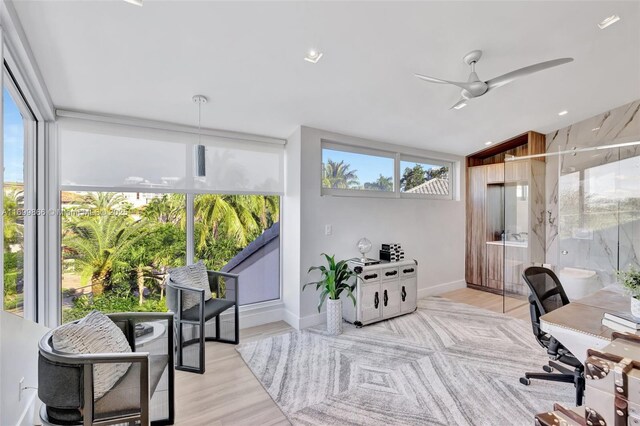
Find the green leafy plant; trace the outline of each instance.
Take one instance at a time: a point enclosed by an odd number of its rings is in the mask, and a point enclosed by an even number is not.
[[[637,299],[640,299],[640,271],[639,271],[631,267],[628,271],[624,271],[618,270],[616,273],[621,283],[627,290],[631,296]]]
[[[338,300],[342,292],[346,292],[348,297],[352,300],[355,306],[356,301],[353,292],[356,286],[357,281],[360,277],[353,271],[349,267],[347,261],[344,260],[336,262],[335,257],[322,253],[327,262],[327,266],[314,266],[309,268],[308,273],[318,269],[321,273],[321,280],[308,283],[303,286],[303,291],[307,286],[316,285],[316,290],[323,288],[318,306],[319,313],[327,297],[332,300]],[[354,283],[349,285],[348,281],[353,277],[355,277]]]

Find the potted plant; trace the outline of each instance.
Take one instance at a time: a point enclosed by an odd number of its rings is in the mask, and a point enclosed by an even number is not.
[[[621,284],[624,286],[631,297],[631,314],[640,320],[640,271],[639,271],[632,268],[627,271],[617,271],[617,275]]]
[[[339,335],[342,331],[342,302],[340,298],[341,294],[345,292],[355,305],[356,301],[353,292],[355,288],[358,277],[356,273],[349,268],[347,261],[335,261],[335,256],[330,256],[324,253],[322,255],[326,258],[327,266],[314,266],[309,268],[308,273],[318,269],[322,275],[319,281],[308,283],[303,286],[303,290],[310,285],[315,285],[317,290],[322,289],[318,306],[318,313],[328,296],[327,307],[327,332],[332,335]],[[351,277],[356,277],[352,285],[348,283]]]

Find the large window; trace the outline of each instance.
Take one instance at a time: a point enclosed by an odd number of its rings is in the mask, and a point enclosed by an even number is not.
[[[65,191],[61,193],[62,249],[62,288],[63,322],[83,317],[93,308],[106,312],[129,311],[166,311],[164,280],[168,268],[184,265],[187,257],[186,222],[186,196],[182,194],[162,194],[131,192],[91,192]],[[194,236],[195,260],[203,260],[209,269],[241,274],[240,305],[246,305],[280,298],[279,216],[280,196],[208,194],[194,196]]]
[[[278,299],[280,295],[280,196],[249,195],[201,194],[194,197],[194,217],[195,221],[194,232],[195,260],[203,260],[209,269],[239,274],[241,278],[239,304],[244,305]]]
[[[3,277],[4,281],[3,302],[4,310],[19,315],[35,319],[35,304],[34,265],[32,253],[34,248],[32,241],[35,229],[34,204],[34,188],[35,180],[30,174],[34,172],[32,151],[35,146],[34,129],[34,121],[26,104],[9,75],[5,72],[5,85],[3,93],[3,163],[4,170],[3,181],[4,225],[3,233],[4,237],[3,256],[4,266]]]
[[[93,309],[109,312],[126,311],[164,311],[164,276],[169,267],[184,265],[186,259],[185,196],[181,194],[160,194],[101,192],[61,192],[62,246],[62,292],[63,322],[81,318]]]
[[[198,136],[191,133],[67,118],[58,121],[61,162],[61,186],[62,318],[64,322],[84,316],[91,308],[107,312],[124,311],[166,311],[164,280],[169,268],[201,260],[210,268],[240,275],[239,298],[240,306],[280,299],[280,195],[283,189],[283,148],[282,144],[233,139],[220,136]],[[196,145],[204,145],[204,150],[196,149]]]
[[[401,153],[344,145],[332,142],[322,141],[322,161],[321,186],[323,195],[340,195],[420,198],[453,199],[453,184],[454,166],[452,162],[405,155]]]

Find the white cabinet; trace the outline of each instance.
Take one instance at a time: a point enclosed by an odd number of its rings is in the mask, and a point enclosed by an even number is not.
[[[343,315],[345,320],[359,326],[390,318],[415,311],[417,304],[417,265],[414,260],[397,262],[385,263],[363,267],[355,263],[350,263],[350,267],[357,272],[360,278],[356,285],[356,307],[351,300],[343,296]]]
[[[373,284],[369,283],[360,285],[357,292],[356,300],[361,302],[356,304],[359,305],[359,309],[362,322],[373,322],[382,319],[382,313],[380,307],[380,285],[379,280]],[[347,301],[347,303],[352,303],[351,301]]]

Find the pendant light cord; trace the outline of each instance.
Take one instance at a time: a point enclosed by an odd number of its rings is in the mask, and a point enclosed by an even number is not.
[[[202,101],[198,102],[198,143],[200,146],[201,142],[201,111]]]

